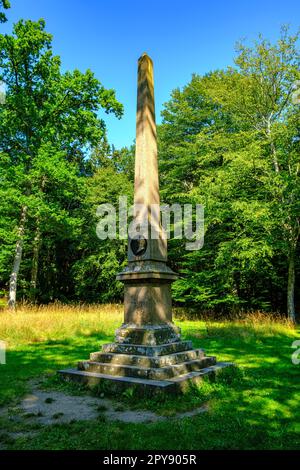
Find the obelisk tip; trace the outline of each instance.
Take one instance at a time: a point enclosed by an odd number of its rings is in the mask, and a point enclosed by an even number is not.
[[[152,60],[149,55],[145,52],[143,52],[140,57],[139,60],[140,61],[144,59],[147,59],[151,61],[152,63]]]

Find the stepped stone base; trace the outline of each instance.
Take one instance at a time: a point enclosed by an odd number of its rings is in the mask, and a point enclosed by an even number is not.
[[[225,367],[232,366],[232,363],[217,363],[215,356],[206,356],[203,349],[193,349],[191,341],[180,341],[180,329],[171,324],[159,325],[139,326],[133,325],[123,325],[116,333],[116,342],[104,345],[101,351],[91,353],[89,360],[78,362],[77,369],[70,369],[59,371],[63,379],[69,381],[76,381],[90,386],[94,386],[104,382],[109,385],[109,389],[113,392],[126,389],[128,387],[134,387],[143,393],[147,392],[151,394],[160,391],[174,392],[183,390],[191,384],[201,381],[207,375],[215,375]]]
[[[176,327],[173,323],[170,322],[165,324],[151,325],[145,325],[127,324],[123,324],[120,328],[116,330],[116,342],[124,344],[153,345],[165,344],[172,343],[180,341],[180,328]]]
[[[133,387],[142,394],[152,395],[158,392],[166,392],[175,393],[184,391],[192,384],[199,383],[206,376],[217,376],[218,373],[226,367],[234,366],[232,363],[224,362],[220,362],[212,366],[204,368],[199,371],[190,372],[167,380],[159,380],[145,379],[134,377],[116,376],[94,372],[90,372],[74,369],[68,369],[60,371],[59,372],[65,381],[80,383],[92,387],[104,382],[110,385],[110,392],[120,392]]]
[[[103,352],[112,353],[128,354],[139,355],[143,355],[153,357],[157,357],[178,352],[186,351],[192,349],[192,341],[181,341],[177,342],[152,346],[141,344],[125,344],[111,343],[103,345],[102,350]]]

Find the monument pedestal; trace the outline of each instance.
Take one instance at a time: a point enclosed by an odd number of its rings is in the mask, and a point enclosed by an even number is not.
[[[203,349],[193,349],[191,341],[182,341],[180,329],[172,321],[170,284],[178,277],[165,265],[146,261],[141,266],[131,262],[124,271],[117,276],[124,284],[125,295],[124,300],[124,323],[116,331],[115,342],[103,345],[102,351],[91,353],[90,360],[78,362],[78,369],[59,371],[66,380],[74,380],[92,386],[105,382],[111,391],[118,391],[132,386],[143,394],[152,394],[158,391],[174,392],[186,389],[189,384],[200,381],[207,375],[215,375],[230,363],[216,363],[215,356],[206,356]]]
[[[65,380],[74,381],[85,384],[91,387],[104,383],[109,386],[111,392],[123,391],[127,388],[133,388],[138,392],[149,395],[154,394],[158,391],[174,392],[185,391],[191,383],[197,383],[208,375],[215,375],[225,367],[230,366],[230,363],[217,363],[215,356],[206,356],[203,349],[193,349],[191,341],[185,341],[179,340],[167,343],[160,343],[156,337],[157,344],[132,343],[116,342],[109,344],[105,344],[100,352],[91,353],[90,360],[78,362],[78,369],[70,369],[59,371]],[[150,333],[151,341],[153,331],[159,331],[160,327],[149,325],[143,332],[147,338]]]

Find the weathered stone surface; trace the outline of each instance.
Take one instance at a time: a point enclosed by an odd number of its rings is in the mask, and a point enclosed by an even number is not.
[[[138,62],[138,79],[137,102],[136,127],[136,144],[135,167],[134,199],[135,211],[135,219],[138,221],[146,220],[150,223],[148,225],[147,242],[147,250],[140,256],[136,256],[131,248],[131,244],[129,242],[128,253],[128,258],[129,262],[139,260],[158,260],[166,261],[167,257],[167,241],[162,235],[160,223],[160,215],[159,208],[160,202],[157,151],[154,92],[153,64],[151,58],[146,54],[142,54]],[[152,238],[150,224],[156,231],[158,235],[157,239]]]
[[[163,380],[175,377],[193,371],[198,371],[203,368],[213,365],[216,363],[215,357],[203,357],[205,358],[180,363],[180,364],[166,366],[158,368],[150,368],[131,365],[124,365],[108,363],[102,363],[90,361],[82,361],[78,363],[78,369],[90,372],[95,372],[110,375],[136,377],[154,380]]]
[[[187,351],[192,349],[192,341],[182,341],[174,343],[165,344],[154,346],[143,345],[129,344],[113,343],[103,344],[102,351],[107,353],[111,353],[132,354],[137,355],[154,357],[161,356],[178,352]]]
[[[164,323],[162,324],[148,325],[124,324],[118,329],[116,331],[116,342],[124,344],[133,344],[154,346],[156,345],[173,343],[178,341],[180,341],[180,328],[176,327],[172,322],[168,324]]]
[[[132,387],[139,389],[143,392],[155,393],[157,391],[163,391],[167,389],[170,391],[175,391],[175,387],[173,383],[168,381],[157,381],[153,380],[118,376],[112,376],[104,374],[82,371],[77,370],[79,369],[67,369],[58,372],[67,381],[75,381],[86,385],[92,387],[101,383],[102,382],[109,382],[111,386],[110,388],[112,392],[119,391]]]
[[[133,323],[137,325],[155,324],[170,323],[172,320],[171,281],[159,280],[154,279],[146,280],[142,278],[133,282],[127,280],[124,285],[124,323]]]
[[[158,392],[166,392],[170,393],[179,392],[183,392],[187,390],[191,384],[201,382],[205,376],[215,376],[225,368],[234,366],[232,365],[234,364],[222,362],[210,367],[208,367],[196,372],[190,372],[173,379],[163,380],[156,380],[128,377],[112,376],[98,373],[82,371],[75,369],[68,369],[59,372],[66,381],[75,381],[79,383],[85,384],[90,387],[98,385],[102,382],[109,383],[111,392],[119,392],[127,388],[134,388],[143,395],[152,395]]]
[[[134,187],[134,222],[142,226],[147,225],[146,232],[128,242],[128,265],[116,278],[124,283],[124,324],[133,323],[140,326],[172,323],[171,284],[178,276],[166,265],[167,255],[167,241],[162,230],[160,216],[160,203],[156,131],[154,93],[153,64],[148,54],[143,54],[138,60],[138,82],[136,128],[135,182]],[[127,342],[145,344],[145,339],[140,340],[136,337],[131,341],[128,335]],[[164,342],[168,343],[178,340],[172,333]],[[153,334],[149,332],[150,344],[158,344],[156,341],[152,342]]]
[[[105,353],[100,351],[96,352],[90,354],[90,361],[95,362],[107,363],[125,365],[133,365],[141,367],[147,367],[151,368],[156,367],[162,367],[170,365],[178,364],[189,361],[203,358],[205,354],[203,349],[197,349],[170,354],[156,357],[143,356],[127,354]]]
[[[212,377],[216,377],[220,373],[221,373],[224,368],[236,366],[230,362],[218,362],[215,364],[204,368],[199,371],[194,371],[175,377],[168,379],[171,382],[178,384],[182,390],[191,383],[196,383],[202,380],[206,376],[208,375]]]
[[[149,260],[145,261],[143,260],[131,262],[124,268],[122,272],[117,275],[117,279],[122,281],[131,280],[152,279],[156,279],[177,280],[178,275],[171,270],[166,264],[165,262]]]

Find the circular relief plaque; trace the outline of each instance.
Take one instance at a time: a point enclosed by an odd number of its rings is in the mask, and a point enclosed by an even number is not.
[[[140,236],[140,237],[132,239],[130,242],[130,247],[132,251],[135,256],[141,256],[146,252],[147,246],[147,240],[142,236]]]

